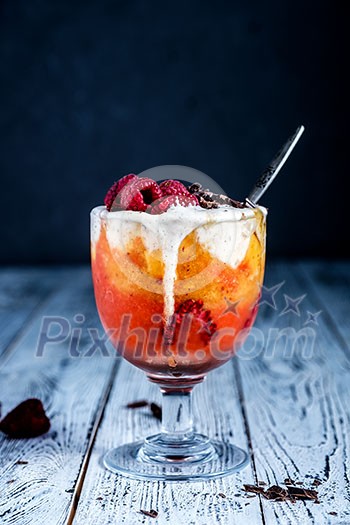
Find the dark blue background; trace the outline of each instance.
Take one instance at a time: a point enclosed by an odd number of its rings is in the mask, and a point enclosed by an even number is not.
[[[271,254],[288,256],[345,255],[350,251],[344,236],[348,213],[345,206],[334,207],[336,199],[344,197],[345,149],[345,90],[343,83],[345,56],[343,37],[344,16],[334,2],[276,1],[201,1],[173,2],[137,0],[72,0],[68,1],[30,0],[0,0],[0,159],[2,230],[0,263],[52,263],[88,261],[89,210],[102,201],[106,190],[114,180],[131,171],[136,173],[160,164],[183,164],[202,170],[216,180],[232,197],[243,198],[256,178],[291,132],[302,122],[306,127],[304,138],[263,202],[270,208],[268,245]]]

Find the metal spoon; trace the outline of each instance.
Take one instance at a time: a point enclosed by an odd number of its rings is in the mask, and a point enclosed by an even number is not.
[[[254,207],[276,177],[288,158],[304,131],[305,129],[303,125],[302,125],[297,128],[296,132],[292,135],[273,159],[266,169],[262,173],[249,194],[245,201],[246,206]]]

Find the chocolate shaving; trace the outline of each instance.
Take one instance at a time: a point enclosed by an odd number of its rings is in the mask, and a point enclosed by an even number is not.
[[[144,515],[152,518],[156,518],[158,516],[158,512],[157,511],[152,509],[149,511],[141,509],[140,508],[140,512]]]
[[[28,461],[23,460],[19,460],[14,464],[20,465],[24,465],[28,464]]]
[[[217,194],[212,192],[208,189],[204,189],[201,184],[197,183],[193,183],[188,189],[190,193],[196,196],[201,207],[208,209],[217,208],[221,206],[231,206],[237,208],[243,208],[245,207],[244,203],[235,200],[223,194]]]
[[[278,501],[283,501],[287,499],[288,498],[288,494],[287,490],[279,486],[275,485],[269,487],[263,494],[266,499]]]
[[[258,494],[262,494],[266,491],[263,488],[255,485],[244,484],[243,487],[246,492],[252,492]]]
[[[290,478],[285,478],[284,483],[286,485],[295,485],[295,482]]]
[[[288,488],[284,488],[277,485],[272,485],[266,490],[260,486],[256,485],[249,485],[245,484],[243,487],[246,492],[251,492],[255,494],[259,494],[263,496],[267,499],[273,501],[288,501],[293,503],[297,500],[310,500],[319,503],[318,497],[318,493],[316,490],[308,489],[303,487],[299,487],[293,486],[286,481],[291,482],[293,481],[288,478],[284,480]],[[252,497],[251,495],[246,497]]]
[[[316,477],[312,483],[312,487],[313,486],[319,487],[317,486],[321,485],[321,481],[318,479]]]
[[[288,492],[290,496],[291,497],[295,499],[308,500],[317,500],[318,498],[318,492],[314,490],[300,487],[288,487]]]
[[[161,421],[162,419],[162,410],[160,406],[155,403],[152,402],[150,405],[150,408],[152,413],[154,417]]]
[[[125,406],[128,407],[126,408],[133,409],[145,407],[149,405],[148,401],[144,400],[139,400],[141,401],[137,401],[129,403]]]
[[[149,402],[145,400],[141,400],[133,402],[127,404],[126,407],[130,409],[134,409],[141,408],[148,406],[149,406],[153,416],[159,420],[161,421],[162,417],[162,410],[160,406],[153,402]]]
[[[331,511],[327,514],[334,516],[337,516],[338,515],[337,512],[333,511]]]

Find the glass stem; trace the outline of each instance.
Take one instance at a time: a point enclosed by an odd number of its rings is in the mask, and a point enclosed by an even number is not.
[[[162,419],[161,434],[162,440],[170,443],[174,443],[190,439],[192,438],[194,434],[192,412],[192,389],[187,389],[184,391],[161,389],[162,395]]]

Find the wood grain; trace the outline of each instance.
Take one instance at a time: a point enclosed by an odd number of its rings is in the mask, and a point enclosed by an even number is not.
[[[298,269],[305,278],[310,288],[318,299],[322,304],[323,312],[322,321],[327,324],[341,346],[349,348],[350,353],[350,263],[345,261],[334,262],[330,263],[325,261],[315,262],[310,261],[298,264]]]
[[[41,358],[35,355],[43,315],[65,316],[73,326],[75,313],[83,313],[88,326],[98,326],[89,273],[87,270],[70,271],[70,279],[64,279],[56,293],[49,299],[6,357],[0,371],[3,412],[7,412],[25,398],[38,397],[42,400],[50,418],[52,426],[48,434],[38,438],[25,440],[12,440],[1,434],[0,447],[1,478],[0,483],[0,523],[37,524],[41,523],[62,524],[66,522],[75,486],[88,445],[95,418],[110,375],[113,358],[102,358],[96,354],[93,358],[79,357],[70,357],[68,340],[47,348]],[[89,346],[90,342],[84,333],[81,343],[81,355]],[[16,464],[17,460],[28,461],[23,465]]]
[[[61,281],[69,274],[69,270],[65,271],[61,269],[54,271],[33,268],[13,269],[9,268],[0,270],[0,356],[6,351],[9,351],[16,340],[21,334],[27,323],[37,315],[37,311],[49,296],[59,285]]]
[[[189,483],[165,483],[132,481],[110,473],[101,464],[101,458],[107,450],[120,444],[142,438],[159,430],[159,423],[151,417],[147,408],[132,410],[125,408],[126,403],[140,399],[159,400],[158,388],[147,381],[143,373],[123,362],[118,373],[103,423],[97,437],[74,522],[75,525],[124,523],[126,524],[151,523],[155,521],[140,514],[140,509],[155,509],[159,513],[156,524],[170,524],[189,525],[261,523],[261,514],[257,498],[248,498],[240,491],[243,481],[249,483],[254,482],[254,474],[251,465],[240,473],[218,481]],[[232,367],[227,365],[209,375],[205,383],[196,387],[194,397],[194,410],[195,424],[198,430],[218,439],[228,440],[248,449],[238,392],[234,379]],[[223,500],[218,493],[224,493],[227,497]]]
[[[109,357],[102,357],[98,350],[90,359],[85,356],[92,344],[86,327],[99,327],[88,269],[63,270],[9,269],[0,271],[0,394],[4,414],[29,395],[42,398],[52,422],[52,428],[46,436],[29,440],[12,440],[0,435],[0,523],[26,524],[127,524],[148,523],[189,525],[234,524],[350,524],[350,418],[349,414],[350,398],[350,264],[341,262],[333,264],[321,262],[268,264],[266,286],[286,281],[276,294],[276,310],[264,303],[255,324],[257,343],[253,349],[251,337],[236,359],[209,375],[207,382],[195,389],[195,422],[198,430],[217,438],[229,440],[251,451],[251,465],[239,474],[206,483],[148,483],[133,481],[108,473],[101,464],[102,455],[111,447],[143,437],[158,430],[159,422],[149,415],[147,408],[132,410],[124,408],[128,402],[144,398],[160,402],[157,387],[148,383],[142,372],[122,361],[109,396],[116,361],[109,347]],[[315,477],[320,479],[320,504],[298,502],[294,504],[276,503],[255,497],[247,498],[241,490],[242,483],[254,483],[258,480],[281,484],[287,476],[310,486]],[[73,328],[83,327],[78,357],[69,356],[69,339],[59,344],[47,346],[42,358],[34,357],[43,315],[65,316]],[[294,348],[286,348],[281,332],[286,329],[308,330],[309,341],[305,349],[301,338]],[[300,315],[291,311],[285,313],[287,296],[292,299],[304,296],[299,305]],[[153,508],[159,512],[157,519],[145,517],[138,511]],[[317,323],[310,321],[309,313],[320,312]],[[73,316],[84,313],[85,321],[80,325]],[[17,464],[17,460],[26,460],[26,464]],[[79,340],[76,332],[72,342]]]
[[[315,346],[311,348],[311,337],[305,350],[300,342],[290,354],[286,349],[284,339],[277,340],[274,347],[273,341],[262,343],[253,359],[245,358],[243,353],[236,363],[241,372],[247,412],[258,477],[271,484],[281,484],[286,476],[310,486],[315,477],[322,481],[319,490],[321,504],[317,505],[312,502],[283,504],[262,500],[265,521],[270,524],[299,523],[328,523],[335,519],[329,512],[337,512],[336,523],[350,523],[349,467],[350,443],[349,409],[350,400],[349,387],[350,355],[334,335],[333,324],[337,322],[338,296],[339,290],[335,290],[331,316],[335,322],[330,325],[322,314],[318,319],[318,324],[311,323],[305,324],[308,318],[307,311],[316,312],[326,307],[315,294],[313,288],[319,286],[316,281],[312,287],[296,264],[271,265],[267,284],[271,285],[285,281],[278,296],[276,312],[266,305],[262,307],[256,326],[263,331],[292,327],[298,330],[308,327],[315,331]],[[294,299],[306,294],[299,306],[300,316],[291,312],[284,314],[285,300],[283,293]]]

